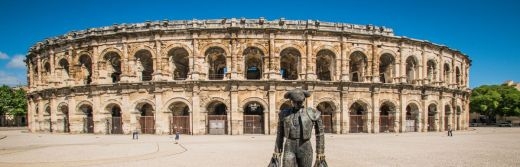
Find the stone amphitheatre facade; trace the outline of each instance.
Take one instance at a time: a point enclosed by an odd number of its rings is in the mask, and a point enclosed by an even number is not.
[[[136,132],[152,134],[167,134],[176,131],[187,134],[201,135],[208,134],[276,134],[277,112],[292,105],[282,97],[286,91],[299,87],[311,92],[312,96],[306,100],[306,105],[321,111],[327,132],[340,134],[353,133],[388,133],[443,131],[450,125],[454,130],[468,129],[470,91],[468,87],[469,69],[472,61],[461,52],[442,45],[395,35],[392,29],[378,26],[323,22],[313,20],[301,21],[280,19],[271,21],[261,18],[257,19],[219,19],[215,20],[157,21],[134,24],[123,24],[72,32],[39,42],[30,48],[26,58],[29,85],[28,102],[29,129],[34,132],[121,134]]]

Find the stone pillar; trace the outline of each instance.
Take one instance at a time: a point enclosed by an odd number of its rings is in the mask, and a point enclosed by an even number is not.
[[[373,115],[373,133],[379,133],[380,131],[380,113],[379,94],[380,88],[376,87],[374,87],[372,91],[372,99],[371,99]]]
[[[274,84],[269,84],[268,97],[268,101],[269,105],[268,107],[269,117],[268,122],[269,120],[269,134],[276,134],[277,132],[276,130],[278,122],[278,110],[276,107],[277,102],[279,103],[283,101],[281,100],[276,101],[276,90]]]
[[[193,50],[192,53],[194,54],[189,57],[189,62],[191,66],[190,69],[191,79],[194,80],[199,80],[200,78],[200,74],[201,70],[200,66],[204,64],[200,64],[199,60],[198,60],[200,56],[198,44],[198,33],[194,33],[192,34],[193,42]]]
[[[231,85],[230,98],[231,99],[230,102],[231,104],[230,109],[231,120],[230,118],[231,126],[231,131],[227,131],[232,135],[238,134],[242,134],[243,128],[241,128],[243,125],[243,116],[241,117],[242,114],[238,112],[240,107],[239,105],[238,98],[238,85],[233,85],[235,84]]]
[[[155,105],[155,125],[156,131],[155,129],[155,134],[168,134],[169,132],[169,114],[164,112],[163,111],[163,107],[162,96],[163,90],[162,92],[161,88],[157,88],[159,89],[154,92],[155,102],[154,101]]]
[[[38,69],[37,73],[38,79],[36,82],[37,84],[36,83],[37,87],[37,90],[40,90],[41,88],[40,89],[42,77],[42,69],[43,71],[42,64],[41,56],[39,53],[37,56],[37,65]]]
[[[53,93],[50,98],[50,104],[49,104],[51,109],[50,116],[50,127],[53,129],[50,129],[50,132],[54,132],[58,129],[56,125],[57,125],[57,108],[56,101],[56,97]]]
[[[420,125],[422,125],[422,132],[427,132],[428,130],[428,106],[426,100],[421,100],[421,101],[423,108],[423,112],[420,112],[422,116],[423,117],[420,117],[422,121]],[[429,125],[432,126],[434,125]]]
[[[372,74],[371,72],[372,78],[372,82],[376,83],[380,83],[381,82],[379,76],[380,71],[379,70],[379,58],[378,51],[379,53],[378,46],[374,43],[376,42],[373,42],[372,47],[372,53],[371,51],[373,65],[372,66]]]
[[[346,43],[346,37],[342,36],[341,43],[341,80],[344,81],[348,81],[350,80],[349,75],[349,58],[348,51],[349,53],[348,47],[348,43]]]
[[[306,68],[301,67],[303,68],[301,69],[306,69],[306,73],[307,75],[306,79],[309,80],[316,80],[317,78],[315,72],[315,61],[312,61],[315,56],[312,52],[312,39],[313,37],[310,33],[306,34],[307,38],[306,39],[306,57],[307,61]]]
[[[38,107],[38,118],[37,120],[38,124],[37,131],[42,131],[43,129],[44,118],[43,115],[45,110],[44,107],[43,99],[42,97],[38,97],[38,101],[37,99],[38,105],[37,103]]]
[[[406,83],[407,78],[406,69],[406,58],[403,56],[406,56],[402,53],[405,52],[406,49],[399,47],[400,66],[399,67],[401,68],[399,74],[400,72],[400,82],[402,83]]]
[[[199,93],[200,93],[199,87],[196,85],[195,84],[193,88],[192,101],[192,105],[193,111],[191,115],[192,115],[192,120],[193,124],[192,129],[192,133],[196,135],[200,135],[205,134],[205,129],[206,121],[205,119],[202,111],[204,110],[205,111],[206,109],[199,107],[201,106],[200,101]]]
[[[131,74],[130,75],[129,64],[128,46],[126,43],[126,37],[123,36],[122,39],[122,43],[123,43],[122,47],[121,64],[121,70],[122,72],[120,82],[124,82],[123,83],[131,81],[130,80],[130,78],[129,78]]]
[[[238,61],[237,60],[238,57],[237,52],[239,43],[238,43],[236,39],[233,39],[229,42],[231,43],[230,50],[231,57],[231,61],[229,62],[231,66],[230,66],[231,68],[227,71],[231,73],[231,79],[235,80],[238,79],[237,68]],[[233,35],[231,36],[236,36],[236,33],[232,33]]]
[[[402,91],[400,91],[399,94],[399,107],[396,107],[396,120],[400,121],[399,122],[399,123],[394,124],[399,127],[397,128],[396,132],[402,132],[400,133],[406,132],[406,121],[407,109],[406,111],[407,106],[405,98],[402,94]]]
[[[160,38],[160,34],[155,34],[154,38],[156,39],[155,42],[155,57],[154,66],[155,68],[153,76],[155,82],[156,81],[163,81],[166,79],[163,75],[162,62],[162,58],[163,56],[161,51],[162,45],[160,41],[159,41],[161,37]]]
[[[100,71],[98,63],[99,62],[98,58],[99,56],[97,42],[96,40],[93,40],[92,54],[90,57],[91,57],[91,61],[92,67],[91,66],[92,71],[91,78],[92,82],[89,84],[99,84],[99,73]]]
[[[105,116],[103,112],[103,109],[101,105],[101,101],[100,99],[99,92],[95,91],[93,92],[92,93],[92,110],[94,125],[94,133],[105,134],[106,130],[105,120]]]
[[[281,79],[281,74],[279,70],[280,70],[279,63],[279,55],[274,55],[276,54],[275,49],[276,49],[275,44],[275,39],[274,41],[275,36],[274,32],[270,32],[269,37],[269,80],[277,80]]]
[[[131,105],[131,103],[129,99],[129,92],[124,90],[123,90],[121,94],[122,99],[121,104],[122,104],[121,109],[122,110],[121,115],[122,113],[123,128],[124,132],[128,133],[132,133],[136,128],[136,121],[134,118],[134,114],[135,112]]]
[[[82,129],[83,125],[83,123],[78,121],[76,107],[76,102],[73,94],[68,94],[70,95],[67,95],[68,102],[67,102],[69,118],[70,129],[70,133],[80,133]],[[81,128],[78,128],[79,127]]]
[[[350,124],[349,126],[350,120],[349,102],[348,95],[348,87],[343,86],[342,89],[340,97],[341,98],[340,105],[341,103],[340,109],[341,107],[341,122],[340,120],[341,126],[341,132],[342,134],[346,134],[350,132]]]

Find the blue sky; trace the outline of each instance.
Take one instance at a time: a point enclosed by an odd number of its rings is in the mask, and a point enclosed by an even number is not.
[[[132,23],[143,22],[147,20],[168,20],[238,18],[255,18],[264,17],[270,20],[278,19],[282,17],[293,20],[314,20],[360,24],[371,24],[393,28],[396,35],[431,41],[435,43],[442,44],[461,51],[469,56],[473,61],[470,71],[470,86],[474,87],[485,84],[500,84],[507,80],[513,80],[520,83],[520,57],[518,48],[520,48],[520,0],[462,0],[458,1],[440,0],[431,1],[421,0],[406,0],[396,1],[386,0],[364,1],[359,0],[353,1],[344,0],[332,1],[328,0],[274,1],[265,0],[261,1],[207,1],[203,0],[189,1],[155,1],[151,0],[143,1],[123,1],[107,2],[100,0],[76,1],[58,1],[0,0],[0,84],[16,85],[21,84],[26,84],[26,69],[23,62],[24,56],[30,46],[46,38],[64,34],[70,31],[111,25],[115,23]]]

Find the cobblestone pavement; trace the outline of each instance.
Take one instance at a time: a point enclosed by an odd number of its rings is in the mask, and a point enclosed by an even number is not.
[[[0,131],[0,166],[101,166],[105,167],[120,166],[130,167],[159,166],[236,166],[259,167],[266,166],[271,156],[274,145],[275,135],[214,136],[210,135],[198,136],[181,135],[180,144],[173,143],[173,136],[165,135],[140,135],[138,140],[132,140],[130,135],[45,134],[41,133],[29,133],[19,130]],[[454,137],[447,137],[445,133],[412,133],[390,134],[372,134],[326,135],[326,153],[328,164],[333,167],[354,166],[419,166],[423,167],[436,166],[520,166],[520,128],[489,128],[478,128],[462,132],[454,131]]]

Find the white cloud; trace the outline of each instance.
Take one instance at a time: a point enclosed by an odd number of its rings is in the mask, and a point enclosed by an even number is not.
[[[26,69],[26,65],[24,61],[25,57],[24,55],[15,55],[10,61],[7,65],[7,67],[11,68]]]
[[[26,85],[26,82],[24,78],[26,78],[26,76],[24,75],[17,75],[9,74],[3,71],[0,71],[0,85],[4,85],[13,86],[22,85],[20,84]]]
[[[6,53],[0,52],[0,59],[9,59],[8,55]]]

